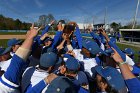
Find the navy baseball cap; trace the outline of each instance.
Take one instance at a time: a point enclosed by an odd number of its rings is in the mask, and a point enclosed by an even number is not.
[[[79,61],[73,57],[69,57],[66,61],[65,64],[66,68],[70,70],[73,70],[74,71],[79,69],[80,67]]]
[[[87,49],[87,51],[88,49],[90,53],[94,55],[99,54],[97,53],[101,52],[101,50],[97,43],[93,41],[89,40],[85,39],[87,40],[83,40],[82,43],[83,47]]]
[[[55,52],[55,51],[52,47],[48,46],[47,45],[44,49],[43,47],[42,54],[44,53],[51,52]]]
[[[76,89],[75,89],[74,85],[71,80],[70,80],[67,78],[63,76],[59,76],[53,80],[48,87],[45,93],[77,93]]]
[[[130,48],[125,48],[125,50],[123,52],[129,55],[134,55],[134,51]]]
[[[20,45],[22,42],[23,41],[15,38],[12,39],[8,40],[8,44],[7,42],[8,47],[15,45]]]
[[[91,68],[92,73],[94,74],[95,72],[102,76],[104,78],[105,78],[109,85],[115,89],[119,91],[120,90],[124,89],[126,86],[124,80],[122,76],[118,71],[118,70],[114,68],[109,66],[105,67],[99,66],[95,66],[97,67]]]
[[[42,53],[40,60],[40,66],[47,68],[51,66],[53,66],[58,62],[59,58],[60,57],[56,56],[58,55],[52,52],[48,52],[43,54]]]
[[[109,48],[103,51],[106,53],[103,53],[107,56],[111,56],[112,52],[113,54],[114,52],[112,48]]]
[[[110,37],[110,41],[114,43],[116,43],[116,38],[112,37]]]
[[[50,37],[46,37],[44,40],[44,42],[52,41],[54,40]]]
[[[79,85],[86,84],[88,85],[89,83],[86,75],[83,71],[79,71],[77,77],[76,78],[78,81]]]

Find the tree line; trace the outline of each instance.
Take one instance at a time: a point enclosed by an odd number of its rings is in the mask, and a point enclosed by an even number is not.
[[[9,18],[2,15],[0,15],[0,30],[25,30],[29,29],[29,28],[31,25],[31,23],[29,23],[23,22],[18,19],[14,20],[13,18]]]

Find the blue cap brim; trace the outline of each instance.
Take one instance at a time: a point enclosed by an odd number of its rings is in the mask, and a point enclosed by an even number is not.
[[[14,45],[21,45],[23,42],[24,41],[20,40]]]
[[[10,47],[12,46],[8,47],[3,51],[2,55],[3,55],[11,51],[12,47]]]
[[[59,57],[57,62],[56,65],[58,65],[62,63],[62,59],[63,58]]]

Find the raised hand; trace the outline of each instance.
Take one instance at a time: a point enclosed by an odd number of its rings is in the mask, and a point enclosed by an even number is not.
[[[38,28],[35,28],[33,23],[32,26],[30,28],[29,32],[27,32],[27,38],[32,38],[36,37],[39,31],[39,29],[40,31],[42,27]]]
[[[47,37],[49,37],[49,35],[50,34],[46,33],[42,36],[41,37],[40,39],[43,40]]]
[[[50,23],[50,25],[53,25],[55,21],[56,20],[52,20]]]
[[[113,48],[112,48],[114,52],[112,56],[114,60],[118,63],[122,63],[123,61],[123,60],[116,50]]]
[[[108,42],[110,41],[110,40],[104,29],[101,27],[101,29],[100,27],[98,31],[105,37]]]

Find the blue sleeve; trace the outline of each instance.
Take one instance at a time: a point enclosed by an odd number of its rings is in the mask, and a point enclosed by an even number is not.
[[[102,65],[102,62],[98,56],[96,56],[95,59],[97,64],[100,66]]]
[[[68,54],[64,54],[63,57],[66,58],[71,58],[72,56]]]
[[[38,37],[35,41],[39,42],[38,43],[38,45],[42,44],[42,40],[40,40],[40,39],[43,35],[49,31],[50,26],[48,24],[42,32],[40,37],[39,35],[39,38]]]
[[[20,57],[15,54],[12,59],[10,64],[7,70],[4,74],[1,79],[3,84],[9,87],[14,88],[14,89],[18,87],[20,81],[23,71],[24,66],[27,65],[25,61],[24,63],[24,60],[20,58]]]
[[[135,74],[140,74],[140,68],[136,66],[132,66],[133,68],[132,73]]]
[[[81,87],[80,88],[78,92],[79,93],[89,93],[89,92]]]
[[[48,24],[42,32],[41,36],[42,36],[49,31],[50,26]]]
[[[81,49],[82,47],[82,38],[79,27],[76,27],[76,32],[75,33],[78,43],[79,48]]]
[[[131,93],[139,93],[140,91],[140,81],[136,78],[131,79],[125,80],[125,81],[130,92]]]
[[[99,35],[101,39],[101,41],[104,45],[106,42],[105,41],[105,37],[101,34],[99,34]]]
[[[32,52],[36,50],[40,44],[41,44],[39,40],[37,40],[33,42],[32,48]]]
[[[109,47],[113,47],[119,54],[123,60],[124,61],[126,61],[126,56],[118,47],[118,46],[110,41],[107,43],[111,46]]]
[[[72,43],[72,47],[75,49],[79,48],[77,46],[77,41],[73,39],[71,43]]]
[[[42,42],[40,39],[40,36],[36,36],[34,39],[34,41],[32,47],[32,53],[31,54],[35,51]]]
[[[98,35],[93,32],[90,32],[90,33],[94,40],[95,39],[101,40],[102,39],[98,38]]]
[[[29,87],[26,92],[27,93],[41,93],[42,91],[46,86],[46,84],[44,80],[41,81],[36,85],[33,87]]]
[[[100,36],[99,36],[93,32],[90,33],[93,38],[100,47],[101,44],[101,40]]]
[[[58,42],[61,37],[62,33],[62,31],[57,31],[57,32],[54,38],[52,46],[53,50],[55,48]]]

